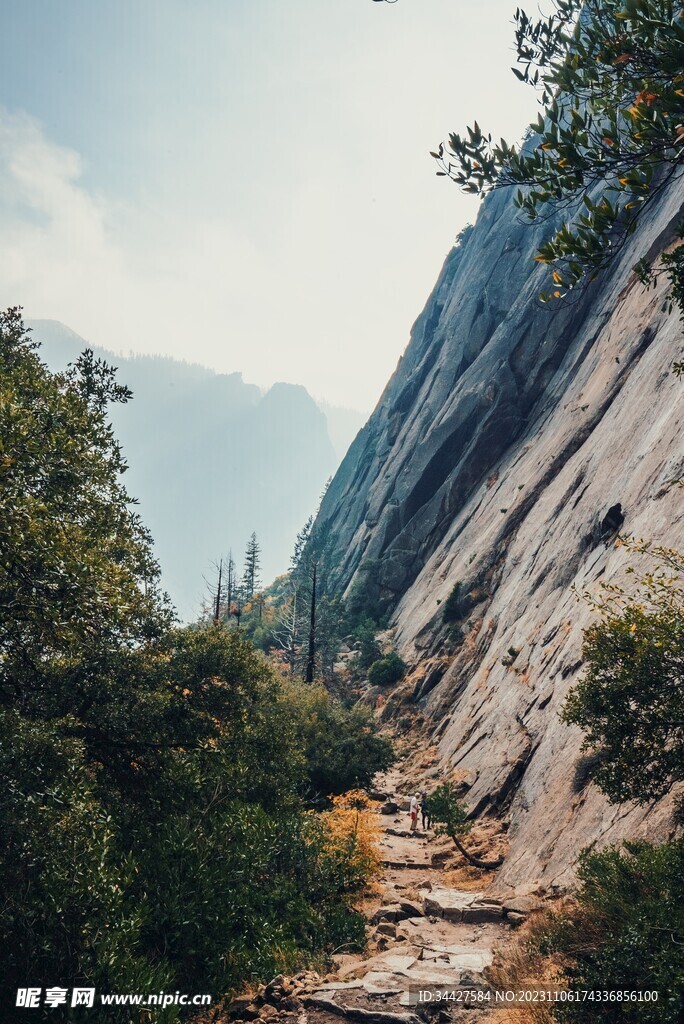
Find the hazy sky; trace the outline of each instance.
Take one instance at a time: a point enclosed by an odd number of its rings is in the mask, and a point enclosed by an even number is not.
[[[429,152],[448,132],[474,120],[512,141],[535,115],[535,96],[511,75],[513,0],[250,0],[1,0],[3,30],[0,39],[0,285],[2,306],[22,304],[28,317],[59,319],[92,342],[119,350],[167,353],[233,372],[263,386],[281,379],[303,384],[317,397],[368,411],[380,395],[458,230],[476,215],[478,203],[435,175]]]

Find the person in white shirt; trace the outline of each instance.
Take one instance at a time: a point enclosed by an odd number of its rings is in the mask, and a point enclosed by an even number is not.
[[[412,831],[416,829],[417,825],[418,815],[420,807],[420,797],[417,793],[411,799],[409,812],[410,816],[410,828]]]

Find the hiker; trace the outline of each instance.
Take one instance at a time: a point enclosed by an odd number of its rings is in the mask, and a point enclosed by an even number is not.
[[[411,831],[415,830],[417,826],[418,812],[420,804],[420,798],[417,794],[411,798],[409,813],[410,815],[410,827]]]
[[[421,795],[420,807],[421,811],[423,832],[430,827],[431,822],[427,791],[423,791]]]

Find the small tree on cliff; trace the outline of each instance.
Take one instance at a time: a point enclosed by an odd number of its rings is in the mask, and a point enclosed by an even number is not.
[[[436,826],[435,831],[437,835],[446,835],[450,837],[459,851],[471,865],[483,869],[494,869],[500,867],[504,860],[502,856],[492,861],[486,861],[470,853],[464,846],[462,840],[468,835],[472,828],[472,822],[469,818],[465,806],[457,797],[453,787],[450,783],[443,783],[435,789],[428,799],[428,807],[431,819]]]
[[[684,4],[679,0],[554,0],[552,16],[534,21],[520,8],[516,13],[517,78],[539,90],[544,111],[530,128],[540,137],[518,147],[484,134],[476,122],[465,134],[452,133],[433,155],[441,166],[438,174],[452,178],[464,191],[481,195],[497,187],[516,187],[516,205],[533,221],[546,215],[551,205],[568,211],[566,222],[539,249],[536,260],[552,266],[552,288],[541,296],[544,302],[563,297],[588,274],[592,278],[618,254],[642,215],[681,170],[684,157]],[[684,311],[684,246],[679,246],[654,268],[643,258],[635,269],[647,284],[659,273],[669,276],[671,299]]]
[[[586,733],[584,748],[602,753],[593,780],[613,803],[632,799],[645,804],[662,796],[677,782],[684,780],[684,554],[675,550],[634,543],[629,544],[634,553],[649,553],[656,561],[654,569],[641,577],[635,594],[629,594],[619,585],[603,585],[598,597],[589,599],[601,618],[585,632],[584,655],[586,670],[583,680],[570,691],[563,710],[564,721],[580,726]]]

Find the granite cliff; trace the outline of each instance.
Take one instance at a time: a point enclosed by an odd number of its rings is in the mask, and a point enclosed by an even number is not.
[[[337,587],[348,592],[354,586],[388,612],[397,647],[412,669],[408,680],[388,696],[384,714],[414,714],[439,750],[442,772],[461,779],[473,814],[500,816],[508,830],[510,852],[500,873],[501,884],[568,885],[578,850],[590,843],[615,841],[627,835],[667,836],[672,816],[669,799],[651,810],[609,805],[593,786],[579,786],[574,774],[582,735],[562,724],[557,714],[565,694],[582,672],[582,632],[595,614],[571,589],[594,591],[600,580],[622,581],[631,556],[599,526],[610,508],[621,504],[625,533],[673,546],[684,546],[684,500],[676,479],[684,474],[684,385],[671,373],[672,360],[681,356],[682,331],[678,310],[670,311],[663,284],[647,292],[630,268],[642,254],[657,255],[672,244],[684,202],[681,176],[654,206],[611,268],[573,300],[552,309],[537,301],[548,272],[532,260],[538,243],[551,226],[524,224],[503,189],[485,200],[477,222],[448,256],[434,290],[413,329],[410,343],[372,416],[352,446],[323,500],[318,522],[332,542]],[[450,624],[444,621],[443,606],[452,593]]]

